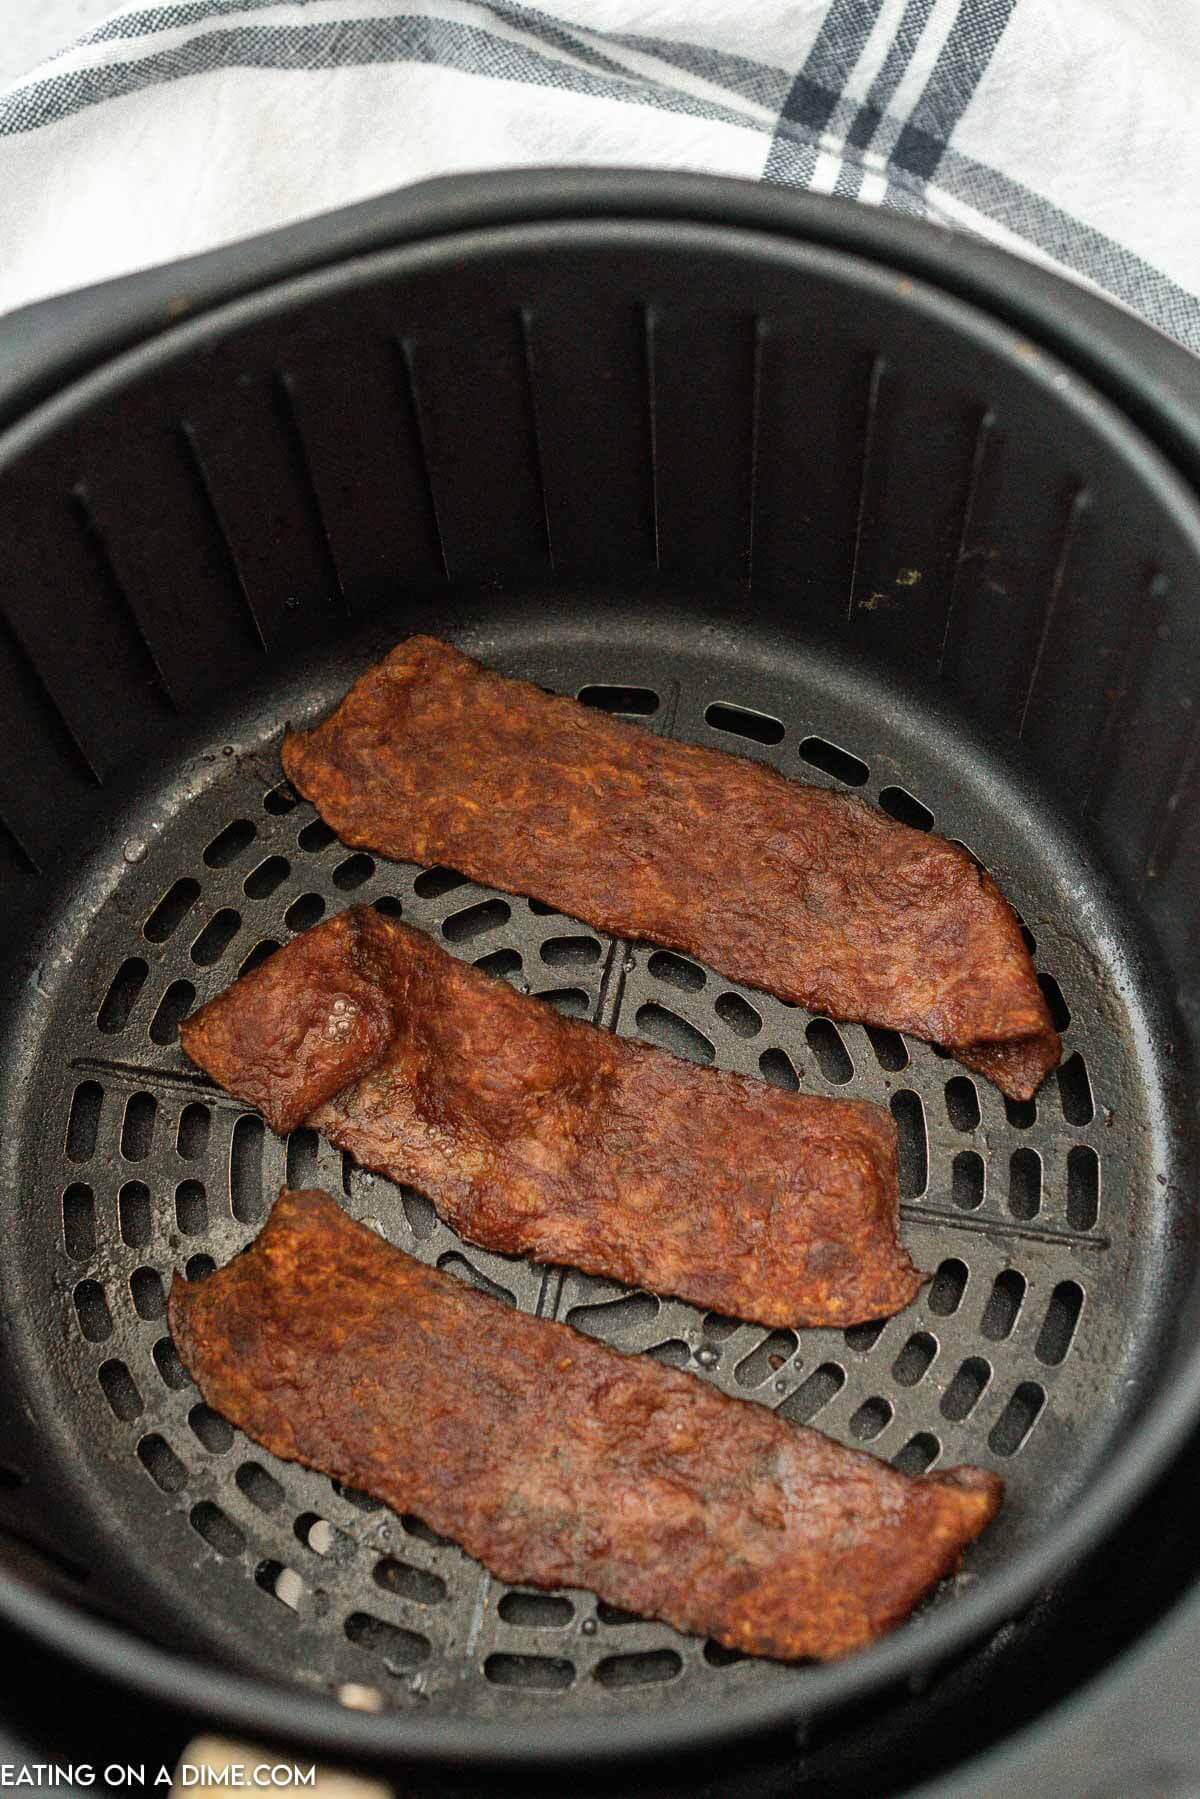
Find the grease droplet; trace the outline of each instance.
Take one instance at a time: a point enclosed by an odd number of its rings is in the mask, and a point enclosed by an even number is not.
[[[141,862],[147,854],[147,845],[140,837],[132,837],[125,842],[123,850],[124,860],[131,865]]]

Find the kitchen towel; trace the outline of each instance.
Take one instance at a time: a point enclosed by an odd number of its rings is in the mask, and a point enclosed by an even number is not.
[[[498,0],[169,0],[120,8],[74,45],[0,92],[0,309],[279,225],[437,173],[537,164],[642,165],[730,174],[898,209],[983,236],[1051,264],[1104,291],[1200,351],[1200,136],[1188,124],[1200,85],[1200,0],[560,0],[553,6]]]

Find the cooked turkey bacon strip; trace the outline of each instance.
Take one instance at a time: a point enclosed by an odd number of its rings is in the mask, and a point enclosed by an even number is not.
[[[413,636],[360,678],[328,720],[308,732],[288,732],[282,749],[285,772],[345,843],[402,860],[450,866],[479,881],[535,898],[607,932],[684,951],[731,978],[836,1018],[889,1027],[945,1045],[1015,1099],[1029,1099],[1060,1056],[1060,1045],[1014,914],[993,882],[960,846],[902,825],[851,797],[794,782],[752,761],[657,737],[567,699],[491,672],[439,640]]]
[[[865,1645],[902,1620],[997,1513],[1003,1486],[993,1474],[964,1467],[914,1479],[755,1404],[726,1397],[694,1376],[606,1348],[563,1325],[523,1315],[412,1259],[348,1218],[326,1193],[284,1191],[255,1244],[200,1284],[174,1280],[168,1318],[179,1354],[208,1404],[268,1450],[349,1483],[452,1538],[503,1581],[586,1588],[610,1603],[747,1652],[787,1659],[837,1657]]]
[[[370,1168],[422,1190],[459,1234],[489,1249],[575,1267],[770,1325],[847,1325],[889,1315],[911,1302],[923,1281],[899,1242],[895,1128],[887,1112],[870,1104],[791,1094],[740,1075],[704,1068],[573,1019],[446,954],[427,935],[358,907],[303,933],[183,1024],[179,1035],[189,1057],[283,1133],[305,1122]]]

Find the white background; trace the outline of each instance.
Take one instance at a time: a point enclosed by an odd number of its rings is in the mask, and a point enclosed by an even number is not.
[[[6,85],[47,57],[67,45],[113,8],[118,0],[0,0],[0,85]]]

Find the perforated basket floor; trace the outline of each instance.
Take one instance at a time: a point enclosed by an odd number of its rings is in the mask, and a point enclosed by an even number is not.
[[[691,633],[613,613],[558,640],[535,613],[524,625],[466,645],[503,667],[680,737],[764,759],[796,778],[847,787],[908,821],[960,838],[994,870],[1023,916],[1065,1043],[1065,1062],[1034,1103],[1017,1106],[925,1044],[813,1017],[650,946],[613,942],[532,902],[480,889],[445,870],[420,870],[349,852],[280,779],[276,746],[283,717],[317,716],[342,689],[333,671],[281,695],[185,765],[163,769],[148,801],[116,825],[77,920],[75,949],[35,972],[38,1051],[10,1127],[20,1133],[28,1184],[7,1251],[27,1291],[29,1404],[47,1420],[46,1467],[104,1553],[106,1590],[167,1639],[373,1706],[614,1711],[805,1679],[805,1671],[750,1661],[570,1592],[540,1594],[506,1587],[419,1524],[263,1452],[198,1401],[165,1331],[165,1291],[176,1266],[196,1279],[251,1241],[279,1184],[324,1185],[389,1240],[525,1310],[560,1318],[622,1349],[651,1355],[915,1471],[968,1460],[1000,1470],[1009,1485],[1003,1517],[933,1604],[944,1605],[1031,1539],[1077,1493],[1147,1389],[1164,1327],[1157,1093],[1135,1047],[1146,997],[1095,899],[1094,878],[1005,772],[935,720],[817,657],[783,656],[746,634]],[[177,1045],[178,1020],[289,936],[342,906],[365,901],[404,918],[467,958],[576,1016],[791,1088],[864,1097],[889,1105],[901,1131],[904,1236],[932,1279],[912,1308],[881,1326],[773,1333],[571,1272],[510,1261],[461,1243],[420,1196],[365,1173],[302,1129],[284,1143],[188,1065]]]

